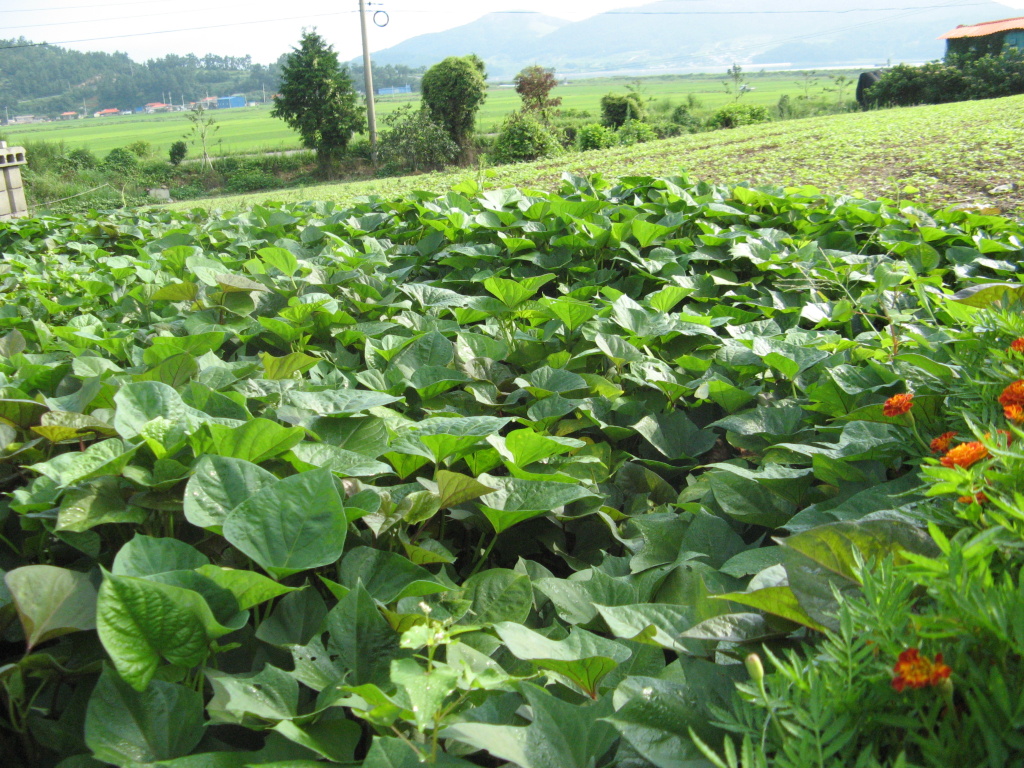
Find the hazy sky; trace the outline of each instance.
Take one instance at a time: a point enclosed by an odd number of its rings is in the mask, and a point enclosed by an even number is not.
[[[303,28],[315,26],[345,60],[360,55],[358,0],[294,0],[285,3],[275,0],[37,0],[0,0],[0,38],[24,37],[37,42],[44,41],[79,50],[124,51],[138,62],[172,53],[216,54],[238,56],[251,55],[256,62],[269,63],[296,44]],[[387,12],[387,26],[369,28],[371,50],[386,48],[412,36],[462,25],[490,12],[535,11],[570,20],[582,19],[612,9],[648,4],[649,0],[436,0],[378,0],[367,5],[373,10]],[[1013,15],[1013,9],[1024,9],[1024,0],[998,0],[1007,6],[1007,16]],[[767,0],[766,7],[785,8],[785,2]],[[921,0],[907,0],[905,5],[926,4]],[[827,8],[832,0],[822,0],[822,6]]]

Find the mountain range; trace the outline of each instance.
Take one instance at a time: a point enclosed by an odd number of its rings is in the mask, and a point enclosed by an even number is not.
[[[609,11],[575,23],[536,13],[490,13],[466,25],[441,32],[421,35],[372,54],[376,64],[430,65],[448,56],[476,53],[485,60],[491,79],[507,79],[531,63],[555,68],[560,75],[709,71],[737,63],[748,66],[812,68],[877,65],[931,60],[942,57],[945,45],[936,37],[959,25],[1012,17],[1013,9],[995,2],[937,5],[934,0],[789,0],[781,7],[772,7],[763,0],[663,0],[646,5]]]

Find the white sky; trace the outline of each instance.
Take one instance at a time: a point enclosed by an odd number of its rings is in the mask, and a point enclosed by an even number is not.
[[[304,27],[316,27],[345,60],[360,55],[358,0],[233,0],[0,0],[0,38],[24,37],[36,42],[48,42],[78,50],[123,51],[139,62],[168,54],[207,53],[236,56],[251,55],[256,62],[269,63],[296,44]],[[372,10],[385,10],[391,19],[385,28],[369,26],[370,50],[384,49],[413,36],[463,25],[489,12],[521,10],[535,11],[569,20],[579,20],[608,10],[647,4],[652,0],[377,0],[368,4]],[[1024,0],[997,0],[1011,9],[1024,9]],[[767,0],[766,7],[785,7],[785,2]]]

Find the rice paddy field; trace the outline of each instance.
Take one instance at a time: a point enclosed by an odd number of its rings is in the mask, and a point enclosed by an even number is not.
[[[158,155],[166,155],[171,143],[183,138],[190,127],[183,113],[122,116],[6,127],[3,132],[11,145],[40,141],[64,142],[69,148],[87,147],[100,157],[113,149],[141,140],[149,142]],[[645,98],[682,104],[691,94],[699,99],[704,108],[715,108],[735,99],[725,88],[725,75],[667,75],[640,79],[622,78],[601,78],[569,82],[556,88],[551,95],[561,97],[563,108],[588,111],[597,118],[601,96],[612,92],[625,93],[627,86],[638,86]],[[211,154],[222,155],[295,149],[300,147],[299,136],[283,122],[270,116],[270,104],[215,112],[218,128],[212,139]],[[743,103],[774,105],[781,95],[852,99],[853,85],[846,85],[842,93],[835,89],[834,77],[843,76],[853,79],[856,73],[824,72],[816,74],[771,72],[767,73],[745,73],[753,89],[742,96]],[[478,125],[483,132],[495,131],[505,117],[521,105],[513,86],[505,84],[492,87],[478,117]],[[418,96],[385,96],[378,100],[378,121],[402,104],[418,102]]]

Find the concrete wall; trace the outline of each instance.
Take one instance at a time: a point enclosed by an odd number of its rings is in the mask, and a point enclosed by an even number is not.
[[[7,220],[17,218],[27,214],[27,207],[20,166],[26,163],[24,147],[7,147],[6,142],[0,142],[0,220]]]

